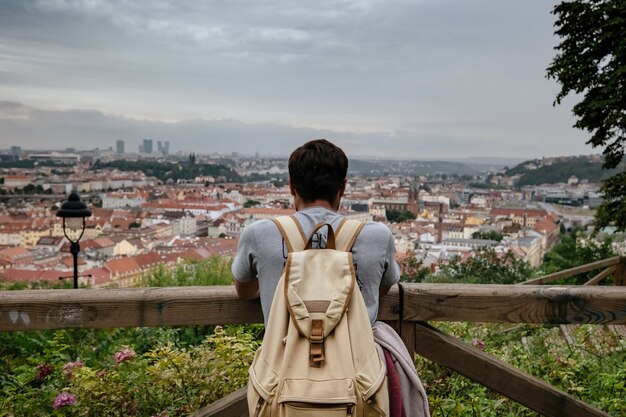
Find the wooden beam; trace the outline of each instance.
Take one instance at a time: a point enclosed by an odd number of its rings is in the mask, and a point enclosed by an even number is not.
[[[259,301],[239,301],[233,286],[212,286],[208,287],[181,287],[159,288],[45,290],[0,291],[0,330],[33,330],[67,328],[100,328],[220,324],[243,323],[262,323],[263,319]]]
[[[197,411],[190,415],[189,417],[247,417],[249,416],[247,400],[247,388],[244,387]]]
[[[570,324],[626,324],[626,287],[604,286],[539,286],[450,284],[405,284],[404,319],[411,321],[447,321],[525,323]]]
[[[394,285],[385,296],[381,297],[380,302],[378,313],[378,319],[380,320],[389,321],[400,320],[400,297],[398,285]],[[406,288],[406,285],[414,285],[412,284],[407,284],[403,283],[402,285]],[[399,332],[399,327],[392,326]]]
[[[614,284],[617,286],[626,286],[626,256],[621,257],[621,262],[617,268],[614,280]]]
[[[502,361],[439,330],[426,323],[416,323],[417,341],[416,350],[418,354],[459,373],[548,417],[610,417],[610,414],[589,405],[539,379],[524,373]]]
[[[604,268],[619,264],[621,261],[621,257],[618,256],[610,258],[561,271],[541,277],[525,281],[517,285],[534,285],[545,284],[561,278],[567,278],[575,276],[579,274],[597,269]]]
[[[591,285],[595,285],[602,281],[602,280],[616,271],[619,265],[615,265],[608,268],[607,268],[599,273],[583,284],[584,285],[586,286]]]
[[[238,300],[233,286],[212,286],[208,287],[182,287],[160,288],[47,290],[0,291],[0,330],[35,330],[65,328],[103,328],[248,323],[263,323],[259,302]],[[449,284],[403,284],[405,290],[404,321],[452,321],[565,324],[589,323],[598,324],[626,324],[626,286],[536,286]],[[398,289],[392,289],[389,294],[381,299],[379,319],[387,321],[399,320]]]

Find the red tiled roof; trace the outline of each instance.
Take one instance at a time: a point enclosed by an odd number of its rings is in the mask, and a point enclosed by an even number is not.
[[[104,236],[103,237],[99,237],[93,240],[101,248],[113,246],[115,245],[115,243],[111,238]]]
[[[526,215],[528,217],[546,217],[548,214],[548,212],[544,210],[534,209],[528,209],[506,208],[492,208],[490,214],[492,216],[497,216],[502,215],[506,216],[511,215],[518,216],[522,216]]]
[[[1,273],[8,282],[24,282],[31,283],[37,281],[44,280],[50,282],[58,282],[60,276],[61,277],[71,275],[71,272],[67,270],[36,270],[13,268],[9,268],[1,272]]]
[[[93,285],[104,285],[110,282],[111,278],[111,272],[105,268],[95,268],[85,271],[85,275],[91,275],[91,280],[93,283]]]
[[[71,256],[66,256],[61,259],[60,263],[68,267],[69,268],[73,268],[73,257]],[[80,267],[82,265],[86,265],[85,261],[79,257],[77,261],[77,263]]]
[[[252,215],[257,214],[274,214],[278,216],[281,215],[290,215],[295,213],[295,209],[289,208],[291,209],[273,208],[257,208],[251,207],[253,208],[246,208],[241,210],[240,213]]]
[[[104,268],[111,272],[112,275],[127,275],[133,272],[139,272],[140,267],[134,258],[130,257],[124,257],[107,261],[104,265]]]
[[[136,262],[142,269],[146,269],[151,268],[163,262],[160,256],[154,252],[138,255],[134,257]]]
[[[5,223],[10,223],[14,220],[9,216],[3,215],[0,215],[0,225],[7,224]]]
[[[19,258],[26,257],[30,255],[30,251],[28,249],[20,247],[10,247],[0,251],[0,258],[1,258],[7,261],[12,262]]]
[[[37,281],[41,271],[35,270],[28,270],[13,268],[9,268],[1,272],[1,274],[7,282],[30,282]]]
[[[81,250],[85,250],[94,248],[98,248],[100,247],[95,241],[95,239],[87,239],[89,240],[81,241],[80,244],[80,248]]]
[[[539,221],[534,225],[534,230],[540,232],[547,234],[551,234],[553,233],[559,228],[558,225],[546,218]]]

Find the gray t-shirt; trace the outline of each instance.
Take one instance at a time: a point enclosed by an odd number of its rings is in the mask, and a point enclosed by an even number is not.
[[[258,275],[261,302],[265,323],[269,317],[269,313],[275,291],[286,261],[288,252],[278,228],[271,220],[258,220],[245,228],[239,240],[237,254],[232,265],[232,273],[239,282],[246,282]],[[379,301],[379,286],[388,287],[399,281],[400,271],[395,259],[395,247],[392,233],[386,225],[376,222],[368,222],[362,229],[355,242],[352,250],[358,284],[364,298],[371,324],[376,321]],[[343,218],[340,214],[322,207],[312,207],[299,211],[295,215],[307,237],[311,234],[315,226],[321,222],[329,223],[336,230]],[[321,228],[313,240],[313,245],[320,241],[325,242],[327,228]]]

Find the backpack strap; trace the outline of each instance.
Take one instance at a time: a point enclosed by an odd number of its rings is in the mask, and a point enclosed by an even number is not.
[[[287,246],[288,252],[290,253],[304,250],[307,240],[301,227],[295,216],[281,216],[270,220],[276,224]]]
[[[342,251],[349,252],[351,251],[355,241],[360,232],[365,225],[365,223],[363,222],[351,219],[344,219],[339,225],[335,235],[335,239],[336,249]]]

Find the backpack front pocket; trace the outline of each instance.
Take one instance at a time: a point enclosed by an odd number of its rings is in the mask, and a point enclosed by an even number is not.
[[[339,404],[325,405],[310,403],[295,403],[285,402],[283,406],[282,412],[280,417],[317,417],[321,416],[328,417],[352,417],[355,406],[352,404]]]
[[[353,379],[312,380],[308,379],[284,379],[281,385],[277,402],[281,405],[282,417],[310,417],[319,416],[340,417],[351,416],[355,408],[357,401]]]

